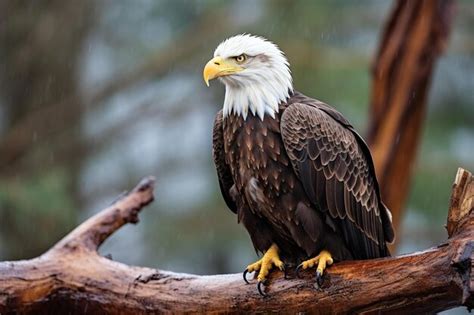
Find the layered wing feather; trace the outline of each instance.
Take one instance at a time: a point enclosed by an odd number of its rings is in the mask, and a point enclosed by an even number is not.
[[[213,130],[213,145],[212,152],[213,158],[217,172],[218,179],[221,192],[228,207],[235,213],[237,213],[237,207],[235,203],[230,194],[230,190],[234,184],[230,168],[225,159],[224,143],[223,126],[223,114],[221,109],[217,114],[215,118]]]
[[[334,219],[339,222],[339,228],[348,247],[356,259],[381,257],[389,255],[386,243],[393,240],[393,231],[390,220],[390,214],[381,201],[370,152],[362,139],[339,113],[324,103],[310,99],[303,103],[292,103],[283,113],[281,121],[281,130],[285,148],[297,175],[301,181],[310,200],[319,210],[327,213]]]

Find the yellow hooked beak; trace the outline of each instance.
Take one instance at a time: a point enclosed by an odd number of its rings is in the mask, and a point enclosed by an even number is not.
[[[236,62],[231,59],[224,59],[218,56],[209,61],[204,68],[203,73],[203,78],[207,86],[209,86],[209,81],[215,78],[219,77],[233,74],[239,72],[243,70],[243,68],[239,66]]]

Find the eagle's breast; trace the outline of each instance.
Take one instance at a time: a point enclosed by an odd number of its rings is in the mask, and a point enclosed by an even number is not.
[[[269,222],[282,233],[286,234],[290,233],[284,228],[287,222],[293,221],[294,212],[300,200],[304,198],[304,194],[294,173],[291,163],[285,150],[280,131],[280,122],[278,114],[274,119],[266,115],[263,120],[250,114],[245,121],[241,116],[229,115],[224,119],[223,128],[225,142],[224,146],[226,162],[230,167],[236,188],[241,198],[245,198],[244,203],[248,204],[251,211]]]

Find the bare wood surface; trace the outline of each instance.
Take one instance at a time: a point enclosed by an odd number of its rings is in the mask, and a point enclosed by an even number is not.
[[[395,5],[386,23],[372,69],[372,81],[368,141],[373,157],[383,199],[392,212],[395,230],[399,231],[400,221],[408,193],[412,169],[415,163],[417,150],[425,116],[429,88],[433,70],[438,58],[445,49],[452,22],[454,0],[426,0],[414,1],[398,0]]]
[[[462,169],[458,169],[455,180],[453,184],[453,189],[450,201],[450,207],[451,211],[449,211],[448,216],[447,228],[448,232],[448,236],[451,237],[455,234],[460,226],[459,222],[474,208],[474,187],[473,178],[470,173]]]
[[[137,223],[139,210],[153,200],[153,178],[145,179],[134,189],[106,209],[91,218],[78,227],[45,254],[35,259],[0,263],[0,313],[63,314],[144,314],[170,312],[215,312],[220,313],[257,312],[295,312],[302,311],[319,314],[366,312],[400,313],[409,314],[438,311],[461,305],[474,306],[473,294],[474,282],[471,274],[474,244],[474,183],[472,174],[460,168],[456,177],[448,223],[450,237],[446,243],[425,251],[394,258],[337,263],[328,269],[322,290],[315,289],[312,272],[304,272],[304,279],[284,279],[281,272],[272,272],[267,289],[268,297],[264,298],[258,294],[254,285],[245,285],[240,274],[204,276],[175,273],[147,268],[130,266],[99,256],[97,249],[107,237],[126,223]]]

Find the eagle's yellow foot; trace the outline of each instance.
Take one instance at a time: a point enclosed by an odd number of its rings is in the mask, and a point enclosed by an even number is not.
[[[246,277],[247,273],[252,272],[258,272],[257,278],[258,282],[257,289],[261,295],[265,296],[261,288],[262,283],[264,283],[269,272],[274,266],[278,267],[280,270],[284,270],[284,263],[280,259],[278,253],[278,248],[276,244],[273,244],[265,253],[261,259],[256,262],[252,264],[248,265],[243,274],[243,277],[246,283],[249,283]]]
[[[322,284],[322,278],[324,271],[325,270],[327,266],[329,266],[333,264],[333,259],[331,255],[328,251],[324,250],[320,252],[320,254],[313,258],[307,260],[303,262],[297,267],[296,272],[296,274],[299,278],[299,272],[302,268],[304,270],[309,268],[313,268],[317,264],[316,277],[317,284],[320,288]]]

